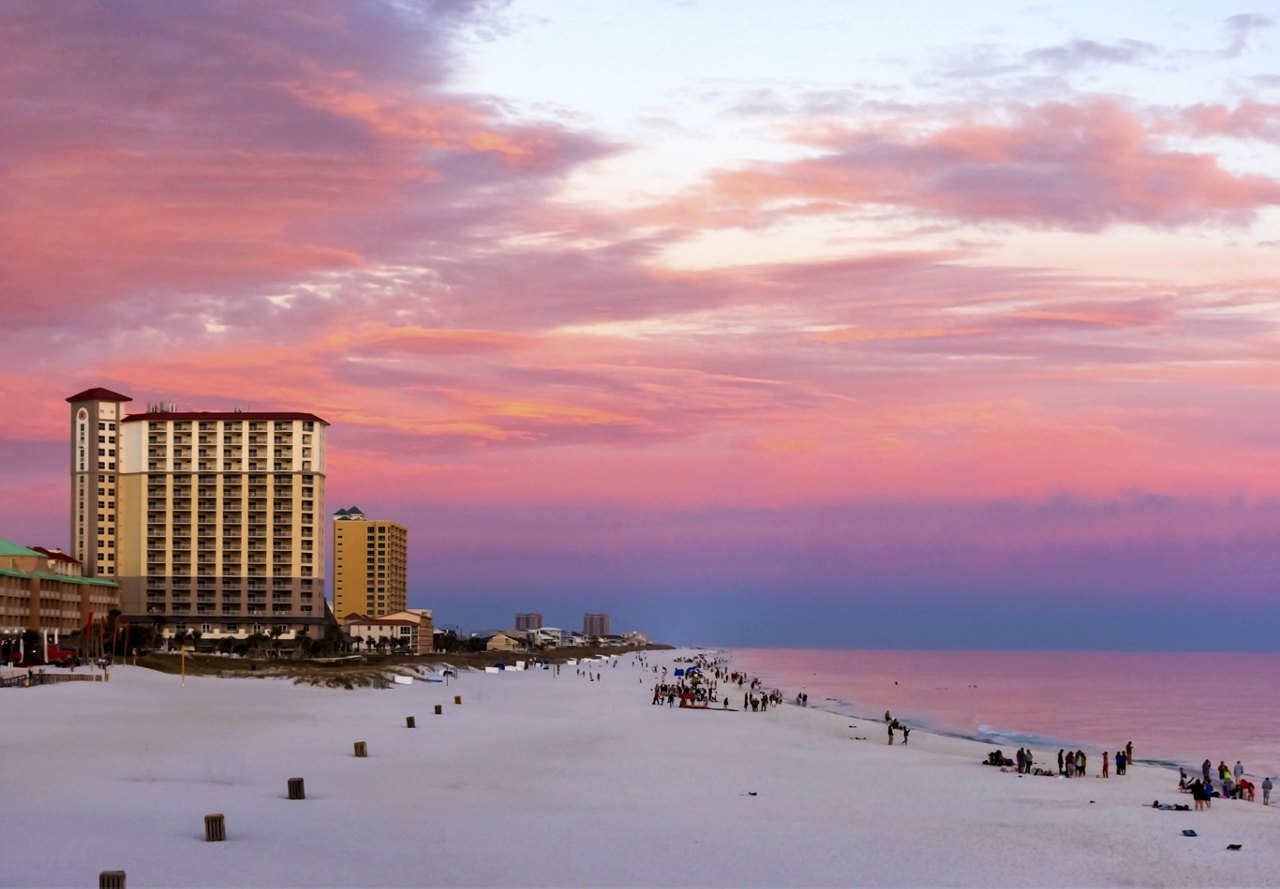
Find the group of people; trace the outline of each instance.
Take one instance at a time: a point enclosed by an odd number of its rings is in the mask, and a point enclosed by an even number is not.
[[[1011,765],[1017,773],[1050,776],[1058,775],[1066,778],[1085,777],[1088,773],[1088,757],[1083,750],[1068,751],[1060,749],[1057,756],[1057,772],[1053,771],[1051,765],[1047,767],[1036,767],[1034,755],[1030,748],[1019,747],[1014,760],[1008,760],[999,749],[988,756],[985,764],[1001,766],[1006,771]],[[1116,751],[1114,761],[1117,775],[1124,775],[1128,764],[1132,759],[1133,744],[1131,740],[1122,751]],[[1102,756],[1100,777],[1110,778],[1112,759],[1109,751],[1103,751]]]
[[[1192,794],[1196,810],[1211,808],[1213,797],[1256,801],[1257,786],[1246,777],[1242,763],[1238,759],[1233,768],[1229,768],[1223,759],[1216,769],[1216,785],[1214,771],[1210,759],[1206,758],[1202,764],[1200,777],[1189,781],[1185,768],[1180,768],[1179,789]],[[1268,775],[1261,784],[1263,805],[1269,805],[1273,781]]]
[[[1058,753],[1058,774],[1067,778],[1087,776],[1088,758],[1083,750],[1067,751],[1060,749]],[[1114,761],[1116,776],[1126,775],[1128,764],[1132,762],[1133,752],[1133,742],[1129,741],[1122,750],[1116,751],[1113,760],[1109,751],[1103,751],[1101,762],[1100,777],[1106,779],[1110,777],[1112,762]]]
[[[692,666],[677,668],[674,679],[668,680],[666,667],[662,667],[660,676],[653,686],[651,704],[655,706],[665,703],[670,707],[679,706],[705,707],[718,702],[724,710],[730,708],[730,695],[720,691],[721,682],[743,690],[742,711],[747,712],[766,712],[771,704],[776,706],[784,701],[780,690],[766,691],[758,678],[754,678],[741,671],[731,671],[717,660],[690,658],[680,660]],[[655,666],[652,673],[658,674],[659,668]]]
[[[886,711],[885,716],[888,732],[888,745],[893,745],[895,738],[895,731],[901,732],[902,736],[901,744],[905,745],[909,742],[910,727],[891,716],[890,712]]]

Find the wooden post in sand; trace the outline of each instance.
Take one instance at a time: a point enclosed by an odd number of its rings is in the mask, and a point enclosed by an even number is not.
[[[305,799],[304,779],[300,777],[296,777],[288,779],[288,798],[291,800],[301,800]]]
[[[411,729],[416,728],[416,720],[414,716],[406,716],[406,727]]]
[[[99,889],[126,889],[126,871],[104,871],[99,873]]]
[[[454,697],[454,701],[455,705],[462,705],[462,696],[458,695]]]
[[[434,707],[434,715],[442,715],[443,709],[442,705],[436,704]]]
[[[367,757],[367,743],[364,741],[354,742],[354,757],[363,758]]]
[[[226,841],[224,814],[220,813],[214,813],[205,815],[205,836],[206,842]]]

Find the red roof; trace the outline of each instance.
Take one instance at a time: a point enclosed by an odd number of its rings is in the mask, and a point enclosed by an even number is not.
[[[155,420],[160,421],[227,421],[288,420],[313,421],[328,425],[327,421],[311,413],[293,412],[230,412],[166,412],[131,414],[124,418],[121,422],[134,422]]]
[[[72,403],[84,401],[102,401],[125,402],[132,401],[132,398],[112,391],[104,388],[99,387],[85,390],[67,398],[66,401]]]
[[[59,550],[53,550],[39,546],[34,546],[29,548],[40,553],[53,560],[79,564],[78,560]]]

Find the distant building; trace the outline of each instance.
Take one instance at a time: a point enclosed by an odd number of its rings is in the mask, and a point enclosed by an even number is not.
[[[530,644],[527,633],[516,631],[500,631],[488,638],[486,645],[486,651],[494,651],[511,652],[527,650]]]
[[[531,634],[535,645],[544,648],[552,648],[567,647],[572,644],[572,633],[558,628],[550,627],[541,627]]]
[[[432,611],[425,609],[410,609],[378,617],[355,613],[349,614],[341,621],[344,630],[353,640],[358,636],[364,649],[385,648],[392,645],[402,651],[412,654],[428,654],[434,650],[434,628]]]
[[[159,622],[167,632],[194,630],[208,637],[278,631],[287,638],[306,627],[318,639],[326,621],[323,519],[326,421],[312,414],[288,412],[180,412],[172,405],[151,405],[146,412],[126,415],[122,406],[131,398],[100,387],[70,396],[71,549],[89,577],[115,580],[119,585],[120,607],[126,620]]]
[[[604,613],[585,613],[583,620],[583,635],[589,637],[604,637],[610,634],[609,616]]]
[[[84,577],[80,562],[59,551],[41,547],[27,548],[0,538],[0,635],[16,637],[31,629],[49,635],[57,642],[58,635],[84,628],[91,617],[100,618],[119,606],[118,587],[111,579]]]
[[[407,607],[407,527],[393,521],[369,519],[355,506],[335,512],[333,526],[333,612],[338,615],[357,613],[373,617],[379,617],[405,611]]]
[[[543,623],[543,618],[541,614],[537,613],[517,613],[515,616],[515,629],[523,631],[532,631],[541,630]]]

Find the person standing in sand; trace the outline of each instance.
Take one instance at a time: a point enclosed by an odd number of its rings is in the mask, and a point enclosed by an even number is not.
[[[1086,756],[1083,750],[1078,750],[1076,753],[1076,770],[1078,775],[1082,777],[1086,775],[1086,769],[1087,761]]]
[[[1262,784],[1263,796],[1263,805],[1268,807],[1271,791],[1273,786],[1272,781],[1270,776],[1266,776]]]
[[[1204,809],[1207,799],[1203,782],[1199,778],[1192,782],[1190,788],[1194,802],[1194,810],[1199,811]]]
[[[1131,739],[1127,743],[1125,747],[1126,764],[1132,764],[1133,760],[1133,743]]]
[[[1238,783],[1240,778],[1242,778],[1244,774],[1244,768],[1240,760],[1237,760],[1234,767],[1233,772],[1234,777]]]
[[[1065,769],[1064,750],[1060,748],[1058,755],[1058,771],[1059,775],[1065,775]]]
[[[891,722],[887,726],[888,738],[887,745],[893,745],[894,741],[894,729],[895,723]]]
[[[1101,773],[1103,778],[1105,779],[1109,778],[1109,753],[1105,750],[1102,755],[1102,760]]]

